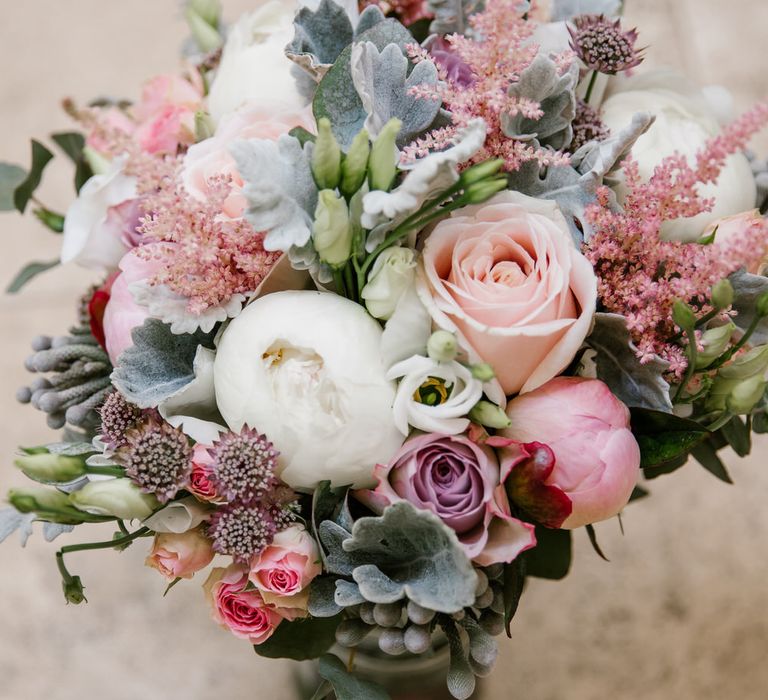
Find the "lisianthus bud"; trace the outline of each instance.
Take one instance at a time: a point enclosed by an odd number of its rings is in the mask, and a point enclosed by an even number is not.
[[[212,52],[222,46],[223,42],[223,38],[214,23],[210,23],[207,17],[207,13],[201,14],[192,5],[203,5],[203,3],[190,3],[185,12],[185,15],[193,37],[201,51],[206,52]]]
[[[504,159],[494,159],[482,162],[475,165],[464,171],[461,175],[460,180],[464,185],[468,185],[479,182],[497,174],[504,165]]]
[[[26,454],[14,460],[14,464],[28,477],[36,481],[66,483],[86,474],[84,458],[44,453],[42,454]]]
[[[221,2],[218,0],[188,0],[187,6],[188,10],[195,12],[200,18],[212,27],[218,27],[222,10]]]
[[[67,602],[77,605],[87,601],[84,594],[84,587],[79,576],[74,576],[62,581],[63,592]]]
[[[757,376],[763,376],[768,368],[768,345],[762,345],[754,348],[742,355],[736,358],[719,370],[718,376],[728,380],[735,379],[745,379]]]
[[[702,369],[707,367],[713,362],[726,350],[728,346],[735,327],[733,323],[729,322],[725,325],[710,329],[704,332],[701,337],[702,348],[698,353],[696,359],[696,369]]]
[[[70,502],[66,494],[56,490],[42,487],[26,487],[28,488],[12,489],[8,494],[8,501],[16,510],[22,513],[65,512],[71,509]]]
[[[470,369],[474,378],[485,383],[493,380],[496,376],[493,367],[487,363],[481,363],[479,364],[471,365]]]
[[[485,400],[480,400],[470,412],[469,417],[472,421],[486,427],[497,429],[505,429],[510,427],[511,423],[505,412],[497,405]]]
[[[691,331],[694,329],[696,322],[696,318],[694,313],[690,306],[681,300],[676,300],[673,306],[673,319],[676,325],[685,331]]]
[[[322,190],[319,194],[313,229],[313,239],[315,248],[322,261],[332,266],[342,266],[349,258],[351,254],[353,231],[346,201],[332,190]]]
[[[326,118],[321,118],[318,122],[318,134],[313,153],[311,167],[315,182],[320,190],[334,190],[338,186],[341,175],[341,150],[338,143],[331,130],[331,122]]]
[[[738,415],[748,415],[759,402],[762,398],[768,384],[760,374],[740,382],[735,385],[726,399],[726,407],[729,412]]]
[[[142,493],[129,479],[118,478],[108,480],[91,482],[82,489],[73,493],[69,497],[71,503],[78,509],[91,514],[97,515],[110,516],[126,520],[147,518],[160,504],[154,496]]]
[[[508,181],[506,177],[498,177],[500,178],[489,179],[474,183],[470,185],[465,189],[464,198],[467,204],[481,204],[492,198],[496,194],[504,190],[508,187]]]
[[[427,346],[427,352],[430,358],[438,362],[451,362],[456,358],[458,351],[458,344],[456,336],[454,334],[444,330],[438,330],[430,336]]]
[[[368,162],[371,151],[368,132],[362,129],[355,137],[341,166],[342,178],[340,188],[342,193],[347,197],[354,195],[362,186],[368,172]]]
[[[388,320],[393,314],[402,295],[411,284],[414,278],[416,266],[415,255],[412,249],[394,246],[383,251],[376,260],[373,266],[367,283],[363,289],[361,295],[369,312],[373,317],[383,320]]]
[[[216,128],[216,126],[211,117],[207,112],[200,110],[195,113],[195,136],[196,142],[203,141],[213,136]]]
[[[389,191],[393,183],[397,171],[396,140],[403,123],[399,119],[393,118],[384,125],[374,143],[371,152],[369,162],[369,182],[372,190],[378,190]]]
[[[712,287],[711,298],[712,304],[718,309],[726,309],[732,305],[734,298],[734,290],[731,282],[727,279],[723,279],[718,282]]]

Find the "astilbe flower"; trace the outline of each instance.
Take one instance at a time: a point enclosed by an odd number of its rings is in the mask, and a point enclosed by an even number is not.
[[[125,435],[125,443],[116,453],[115,460],[125,468],[126,475],[144,492],[154,494],[161,503],[165,503],[172,499],[179,491],[188,485],[193,465],[192,461],[193,449],[187,437],[183,432],[157,417],[152,417]]]
[[[571,48],[588,69],[611,75],[636,67],[644,60],[643,49],[635,49],[638,36],[636,29],[623,31],[620,18],[614,21],[602,15],[583,15],[576,17],[568,27],[571,37]]]
[[[623,167],[629,192],[622,211],[611,210],[608,189],[599,192],[598,202],[587,209],[587,218],[596,232],[583,251],[596,270],[600,301],[606,310],[624,315],[642,361],[650,361],[655,354],[670,362],[670,372],[680,379],[688,364],[683,347],[674,340],[679,331],[672,319],[672,306],[678,298],[692,304],[704,314],[712,310],[708,302],[711,286],[733,272],[768,254],[768,224],[752,226],[742,233],[708,245],[661,241],[659,233],[663,222],[682,217],[692,217],[712,209],[713,201],[699,198],[698,187],[716,181],[728,156],[743,149],[748,141],[768,120],[768,102],[758,105],[706,144],[692,165],[681,155],[675,154],[664,159],[648,182],[641,183],[636,163],[628,158]]]
[[[466,79],[466,70],[461,71],[462,79],[453,78],[443,65],[444,61],[437,60],[419,46],[409,46],[409,54],[414,61],[430,61],[435,64],[440,80],[437,86],[421,85],[411,89],[411,94],[422,99],[440,99],[451,114],[452,124],[429,133],[404,149],[403,161],[410,162],[448,146],[460,128],[465,127],[472,119],[483,118],[488,126],[488,134],[485,145],[466,165],[470,165],[492,158],[504,158],[506,170],[515,171],[525,162],[536,161],[545,167],[568,164],[567,155],[506,137],[502,129],[502,114],[521,115],[536,120],[543,116],[539,102],[508,95],[509,85],[518,80],[521,73],[537,55],[538,47],[529,41],[536,26],[534,22],[525,20],[517,4],[506,0],[489,0],[484,11],[473,15],[469,21],[476,39],[456,34],[445,37],[455,61],[460,61],[471,73],[472,81]]]
[[[126,400],[124,396],[118,391],[112,391],[106,398],[99,411],[101,420],[100,434],[102,439],[111,449],[117,449],[127,444],[127,434],[132,430],[138,427],[144,418],[144,411]]]

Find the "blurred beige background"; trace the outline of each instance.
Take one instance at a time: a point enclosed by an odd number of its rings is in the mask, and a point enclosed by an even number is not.
[[[762,440],[748,461],[729,456],[735,487],[723,485],[694,464],[651,485],[655,496],[626,509],[624,538],[614,520],[597,527],[609,564],[594,555],[583,531],[578,532],[573,574],[563,583],[534,582],[528,590],[485,697],[518,700],[645,700],[734,698],[760,700],[768,696],[768,441]],[[90,603],[80,607],[64,605],[51,546],[37,535],[23,552],[13,537],[0,548],[0,700],[137,700],[208,700],[290,700],[290,664],[260,661],[248,646],[218,629],[209,619],[198,580],[179,585],[163,600],[164,585],[155,571],[144,568],[145,542],[123,552],[80,553],[69,558],[70,569],[83,577]],[[70,126],[58,106],[60,97],[71,96],[82,102],[99,95],[134,97],[147,76],[176,69],[178,47],[186,34],[176,0],[29,0],[13,3],[3,0],[3,27],[0,33],[0,159],[27,163],[29,140]],[[739,109],[768,93],[764,51],[768,37],[768,3],[763,0],[628,0],[628,19],[641,27],[641,43],[650,44],[649,63],[674,65],[702,83],[721,83],[732,89]],[[22,365],[32,335],[63,332],[74,315],[74,301],[88,281],[86,272],[61,268],[34,282],[20,296],[0,298],[0,407],[0,491],[24,481],[11,467],[15,444],[39,444],[48,440],[41,414],[13,402],[16,388],[27,380]],[[29,219],[8,213],[1,218],[3,253],[0,257],[0,281],[3,287],[28,259],[54,259],[59,241]],[[71,197],[69,168],[59,158],[50,168],[40,196],[50,207],[63,210]],[[224,0],[230,19],[258,0]],[[110,528],[96,533],[93,539],[111,536]],[[760,140],[764,156],[768,137]]]

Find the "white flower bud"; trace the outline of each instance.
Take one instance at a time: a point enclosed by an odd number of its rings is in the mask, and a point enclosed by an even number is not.
[[[376,318],[387,321],[393,314],[402,295],[411,285],[415,276],[416,266],[415,254],[412,249],[397,246],[393,246],[383,251],[375,261],[367,282],[361,295],[370,314]]]
[[[154,496],[142,493],[129,479],[119,478],[100,481],[92,481],[80,490],[70,494],[70,502],[78,509],[93,515],[110,516],[126,520],[146,518],[160,505]]]
[[[318,202],[315,213],[315,220],[313,228],[313,236],[314,246],[321,260],[334,267],[343,266],[350,257],[352,248],[353,230],[346,201],[331,190],[324,190],[319,193]]]

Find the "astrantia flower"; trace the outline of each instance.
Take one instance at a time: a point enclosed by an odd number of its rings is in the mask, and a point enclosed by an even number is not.
[[[592,141],[601,141],[609,137],[610,131],[603,122],[599,112],[583,100],[578,100],[576,111],[576,115],[572,124],[573,130],[573,139],[568,149],[571,152],[575,153],[579,148]]]
[[[103,442],[113,449],[117,449],[127,444],[126,436],[128,432],[138,427],[144,417],[144,413],[141,409],[127,401],[123,395],[117,391],[113,391],[106,398],[100,410],[101,422],[101,434]]]
[[[126,475],[146,493],[153,493],[162,504],[174,497],[178,491],[188,484],[192,468],[192,458],[193,450],[186,435],[182,431],[156,419],[152,419],[126,434],[125,445],[117,452],[116,460],[125,467]]]
[[[217,491],[231,502],[236,501],[247,505],[263,499],[279,483],[274,475],[278,453],[265,435],[261,435],[255,430],[244,427],[239,435],[231,432],[221,436],[209,451],[214,464],[210,479]]]
[[[638,37],[637,30],[623,31],[620,20],[614,21],[602,15],[583,15],[574,19],[574,26],[569,28],[571,35],[571,48],[584,63],[588,69],[611,75],[636,67],[643,61],[642,49],[636,49],[635,45]]]

